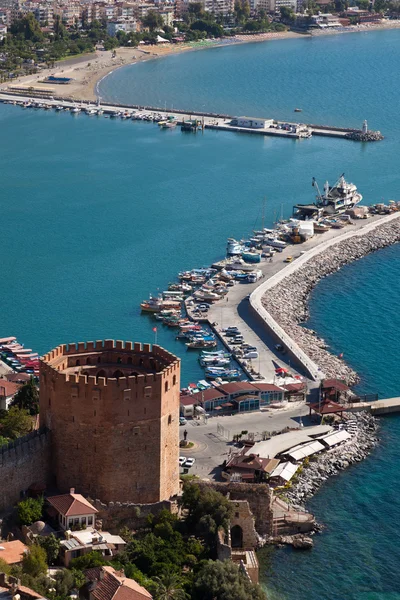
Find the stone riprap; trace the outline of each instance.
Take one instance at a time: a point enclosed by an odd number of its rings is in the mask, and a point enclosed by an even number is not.
[[[315,493],[326,480],[330,477],[337,474],[351,465],[361,461],[369,454],[371,450],[378,442],[377,431],[377,423],[376,419],[366,412],[362,412],[350,416],[357,421],[357,431],[349,441],[332,450],[323,453],[317,456],[306,465],[303,465],[303,469],[296,479],[291,488],[284,492],[286,498],[292,504],[293,508],[304,510],[304,502]]]
[[[264,308],[310,359],[315,362],[326,376],[345,380],[348,384],[355,384],[358,380],[357,374],[340,359],[330,353],[324,340],[318,337],[315,332],[301,325],[308,318],[308,299],[311,292],[320,279],[338,270],[345,265],[372,252],[400,241],[400,219],[395,219],[387,223],[380,225],[364,234],[356,235],[335,244],[311,258],[301,267],[265,292],[262,298],[262,304]]]

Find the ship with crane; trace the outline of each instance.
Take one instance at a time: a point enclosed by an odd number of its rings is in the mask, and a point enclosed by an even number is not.
[[[326,180],[322,195],[315,177],[312,180],[312,186],[316,188],[317,192],[315,203],[306,205],[298,204],[293,207],[293,216],[298,219],[303,220],[317,220],[323,217],[332,217],[352,208],[361,202],[362,196],[358,191],[355,184],[347,182],[343,173],[339,178],[337,182],[331,187]]]

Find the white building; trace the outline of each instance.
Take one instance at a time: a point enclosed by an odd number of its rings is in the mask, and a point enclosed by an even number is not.
[[[292,9],[295,13],[297,9],[297,0],[275,0],[275,10],[279,11],[281,7],[286,7]]]
[[[95,523],[95,517],[98,512],[96,508],[91,505],[82,495],[75,493],[75,489],[71,487],[70,493],[56,496],[49,497],[47,500],[51,507],[55,510],[60,527],[65,530],[73,529],[77,529],[83,526],[88,527],[93,527]]]
[[[270,127],[273,123],[272,119],[268,120],[264,119],[248,117],[238,117],[232,120],[231,124],[238,127],[250,128],[255,129],[262,129]]]
[[[323,29],[340,27],[342,26],[337,16],[335,16],[330,13],[320,13],[310,17],[311,21],[311,27],[315,27]]]
[[[113,37],[116,36],[117,32],[122,31],[126,33],[137,32],[137,22],[133,19],[128,19],[130,20],[125,20],[111,21],[107,23],[107,34]]]

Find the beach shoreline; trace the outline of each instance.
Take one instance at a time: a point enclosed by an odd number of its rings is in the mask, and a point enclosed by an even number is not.
[[[183,53],[209,49],[224,48],[235,45],[292,39],[309,39],[351,33],[366,33],[379,30],[386,31],[400,28],[400,20],[374,25],[355,26],[336,30],[319,30],[312,33],[301,33],[292,31],[259,33],[261,34],[238,35],[232,38],[222,38],[222,40],[211,40],[207,43],[192,43],[179,45],[171,44],[144,47],[147,49],[120,47],[116,49],[116,55],[113,59],[111,51],[97,51],[88,57],[86,62],[85,56],[76,57],[76,62],[65,59],[51,68],[44,69],[38,74],[21,77],[13,80],[12,85],[19,84],[27,87],[27,92],[30,86],[37,88],[49,88],[49,83],[42,80],[50,76],[71,77],[72,81],[66,85],[53,87],[55,97],[60,93],[59,87],[63,87],[63,95],[73,100],[78,101],[82,100],[96,102],[99,98],[99,83],[109,75],[120,68],[138,63]],[[5,91],[10,83],[0,84],[0,90]],[[71,63],[65,66],[66,62]]]

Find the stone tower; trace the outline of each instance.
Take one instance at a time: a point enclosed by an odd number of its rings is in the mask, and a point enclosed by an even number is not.
[[[179,414],[180,360],[159,346],[110,340],[59,346],[44,356],[40,364],[40,424],[52,430],[52,470],[61,493],[75,487],[82,493],[106,502],[113,501],[140,503],[153,503],[170,498],[179,492]]]

